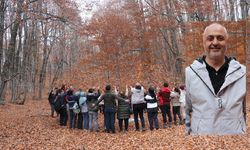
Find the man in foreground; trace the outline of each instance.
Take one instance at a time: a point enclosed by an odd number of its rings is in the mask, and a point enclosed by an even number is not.
[[[186,69],[185,75],[186,79],[186,130],[188,134],[216,134],[220,135],[229,134],[241,134],[246,132],[246,113],[245,109],[246,101],[245,103],[246,95],[246,67],[234,59],[229,57],[225,56],[227,45],[228,34],[226,28],[220,24],[216,23],[212,23],[211,25],[207,26],[203,34],[203,44],[205,51],[205,56],[197,59],[189,66]]]

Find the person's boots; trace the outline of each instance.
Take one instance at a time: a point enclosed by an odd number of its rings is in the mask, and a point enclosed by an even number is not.
[[[167,124],[165,123],[163,123],[163,128],[164,130],[167,126]]]
[[[185,119],[183,119],[183,123],[185,126]]]
[[[168,125],[169,128],[173,127],[172,126],[172,122],[169,122]]]
[[[179,124],[182,125],[185,123],[184,120],[181,120]]]
[[[119,128],[120,128],[119,132],[122,132],[123,130],[123,126],[119,124]]]

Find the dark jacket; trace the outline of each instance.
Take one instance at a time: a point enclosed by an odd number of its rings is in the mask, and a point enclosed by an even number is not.
[[[56,94],[52,93],[54,92],[52,91],[49,93],[48,100],[51,106],[53,104],[56,97]]]
[[[118,100],[125,101],[125,99],[124,99],[120,97],[119,97],[115,94],[110,91],[106,91],[105,94],[103,94],[100,98],[97,103],[98,105],[103,99],[104,101],[104,106],[105,108],[110,107],[115,108],[116,106],[116,99]]]
[[[98,100],[98,98],[100,95],[99,91],[98,93],[88,93],[87,96],[87,100],[86,101],[88,108],[89,111],[93,111],[97,112],[98,110],[98,105],[96,104]]]
[[[59,94],[58,97],[57,95],[54,101],[54,107],[57,112],[61,111],[62,109],[66,110],[66,99],[65,101],[66,94],[65,93],[61,93],[63,94]]]
[[[77,101],[76,96],[72,95],[67,95],[66,97],[69,107],[69,109],[73,109],[73,107],[75,103],[76,101],[77,103],[76,99]]]
[[[117,116],[118,119],[128,119],[130,116],[130,108],[129,103],[122,100],[118,100],[118,103]],[[121,96],[122,98],[127,99],[127,97],[123,97]]]

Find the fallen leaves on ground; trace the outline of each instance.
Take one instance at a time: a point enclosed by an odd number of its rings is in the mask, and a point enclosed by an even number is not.
[[[58,125],[58,118],[54,118],[50,117],[50,109],[47,100],[37,101],[29,100],[23,105],[16,105],[8,103],[4,105],[0,106],[0,150],[13,149],[72,149],[103,150],[107,149],[111,150],[134,149],[183,149],[187,150],[200,149],[237,149],[241,150],[250,149],[250,117],[248,109],[247,122],[247,133],[244,135],[216,136],[186,136],[184,132],[184,126],[173,126],[172,128],[155,130],[153,131],[148,130],[144,132],[138,132],[134,131],[134,124],[129,124],[129,131],[125,133],[110,134],[102,132],[103,128],[103,115],[99,113],[99,125],[101,132],[97,133],[93,132],[89,132],[79,129],[71,130],[67,127],[62,127]],[[161,116],[159,114],[160,124],[162,124]],[[116,129],[118,129],[117,122],[116,120]],[[147,118],[146,113],[145,116]],[[148,128],[148,121],[147,126]]]

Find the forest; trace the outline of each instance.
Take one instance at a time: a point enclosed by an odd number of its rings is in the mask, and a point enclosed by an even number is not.
[[[244,0],[77,0],[0,0],[0,124],[0,130],[6,132],[0,133],[0,148],[9,149],[44,149],[44,143],[48,144],[47,149],[91,149],[108,149],[111,143],[102,145],[102,143],[108,136],[101,132],[100,141],[94,144],[90,141],[84,146],[76,146],[68,145],[61,140],[59,144],[57,139],[62,133],[65,141],[79,135],[78,131],[71,131],[58,127],[56,120],[49,118],[50,109],[47,101],[48,93],[53,87],[59,87],[63,84],[72,85],[76,88],[81,88],[86,90],[91,87],[103,87],[107,84],[112,84],[124,89],[126,85],[133,85],[138,81],[147,87],[152,85],[156,87],[161,86],[164,81],[168,81],[171,86],[185,83],[184,69],[195,59],[204,54],[202,43],[202,34],[206,26],[213,22],[218,22],[226,27],[229,34],[227,55],[233,56],[243,64],[247,66],[247,87],[250,86],[249,78],[250,74],[248,70],[250,66],[250,0]],[[247,134],[242,136],[219,138],[221,137],[202,137],[186,138],[184,134],[184,127],[153,133],[155,140],[146,138],[152,133],[139,134],[131,132],[132,139],[121,140],[127,135],[111,136],[111,141],[115,143],[113,149],[121,148],[123,143],[127,146],[122,149],[149,149],[150,145],[172,138],[176,140],[172,145],[168,142],[157,148],[167,148],[174,149],[173,144],[178,149],[206,149],[208,145],[213,149],[246,149],[250,148],[249,115],[247,113]],[[88,138],[99,139],[96,134],[83,135],[79,139],[84,140]],[[172,135],[166,138],[160,139],[166,134]],[[37,122],[29,128],[24,126]],[[250,112],[250,106],[247,102],[247,111]],[[14,122],[6,124],[9,119]],[[136,146],[137,142],[145,144]],[[74,145],[80,142],[74,140]],[[185,139],[190,143],[184,143]],[[53,134],[49,131],[54,130]],[[28,122],[22,121],[28,119]]]
[[[228,27],[230,38],[229,54],[248,65],[249,55],[249,32],[249,0],[210,0],[206,1],[196,0],[130,0],[126,1],[118,0],[112,0],[100,2],[92,0],[77,2],[69,0],[1,0],[0,27],[0,93],[1,101],[8,99],[12,102],[22,101],[26,99],[27,95],[34,99],[41,99],[53,86],[60,86],[64,83],[86,88],[97,85],[96,81],[101,85],[108,83],[119,85],[123,83],[129,85],[141,82],[146,85],[158,85],[165,80],[182,83],[184,78],[183,70],[195,58],[203,53],[201,38],[202,31],[209,22],[218,21]],[[89,15],[92,17],[81,17]]]

